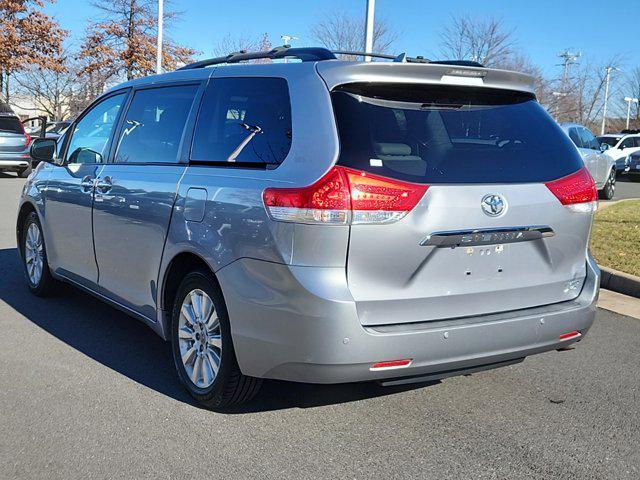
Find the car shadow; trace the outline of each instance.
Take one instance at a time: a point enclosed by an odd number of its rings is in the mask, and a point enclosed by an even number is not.
[[[11,179],[15,180],[17,177],[18,176],[14,173],[2,172],[0,172],[0,180],[5,179]]]
[[[47,298],[34,297],[27,289],[17,248],[0,249],[0,298],[25,318],[53,336],[92,359],[121,374],[147,387],[174,399],[201,408],[182,387],[176,374],[169,345],[143,324],[116,309],[69,285],[62,285],[54,296]],[[374,383],[359,383],[336,385],[319,385],[267,380],[254,400],[246,404],[225,410],[229,414],[253,413],[294,408],[309,408],[350,402],[393,394],[421,387],[426,384],[413,384],[400,386],[384,387]]]

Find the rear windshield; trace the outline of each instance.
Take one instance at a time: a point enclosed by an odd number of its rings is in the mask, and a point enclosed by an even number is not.
[[[578,152],[567,136],[530,94],[482,88],[379,84],[349,84],[338,88],[331,93],[341,145],[339,164],[407,181],[422,183],[519,183],[547,181],[563,177],[580,169],[583,164]]]
[[[0,133],[11,133],[20,134],[25,133],[21,122],[17,117],[8,117],[10,116],[4,117],[0,116]]]

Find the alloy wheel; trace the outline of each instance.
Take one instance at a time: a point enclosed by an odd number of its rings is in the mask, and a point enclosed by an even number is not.
[[[187,294],[183,301],[178,321],[178,337],[180,354],[185,371],[193,384],[200,388],[207,388],[213,384],[217,376],[221,363],[222,343],[220,322],[212,300],[203,290],[195,289]]]
[[[42,276],[44,264],[44,252],[41,232],[36,223],[31,223],[28,228],[25,238],[24,253],[27,275],[32,285],[37,286],[40,282]]]

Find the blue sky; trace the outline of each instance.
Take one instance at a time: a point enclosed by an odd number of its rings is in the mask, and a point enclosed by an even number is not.
[[[445,1],[423,0],[377,0],[376,15],[382,17],[400,34],[395,46],[395,51],[430,57],[438,54],[439,37],[442,27],[452,16],[465,13],[472,16],[501,18],[508,27],[514,29],[519,48],[550,76],[559,74],[557,53],[566,47],[583,53],[583,60],[601,64],[617,52],[623,54],[625,61],[623,69],[628,71],[640,65],[640,23],[638,15],[640,11],[640,0],[624,0],[609,2],[590,0],[449,0]],[[169,32],[173,39],[202,52],[202,57],[210,56],[212,49],[225,34],[253,36],[268,33],[274,45],[279,43],[281,34],[291,34],[301,38],[293,44],[308,45],[313,43],[309,36],[310,27],[318,19],[337,9],[359,16],[364,16],[366,0],[290,0],[282,2],[250,0],[231,1],[209,0],[174,0],[173,7],[183,12],[182,18]],[[46,8],[77,39],[81,37],[88,19],[96,17],[96,11],[89,0],[59,0]]]

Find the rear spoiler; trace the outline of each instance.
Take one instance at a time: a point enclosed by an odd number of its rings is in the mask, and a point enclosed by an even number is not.
[[[341,84],[366,82],[427,84],[472,86],[512,90],[534,94],[534,78],[526,74],[512,71],[492,69],[476,66],[465,65],[429,63],[371,62],[367,63],[339,61],[319,62],[315,66],[319,74],[324,80],[330,90]]]

